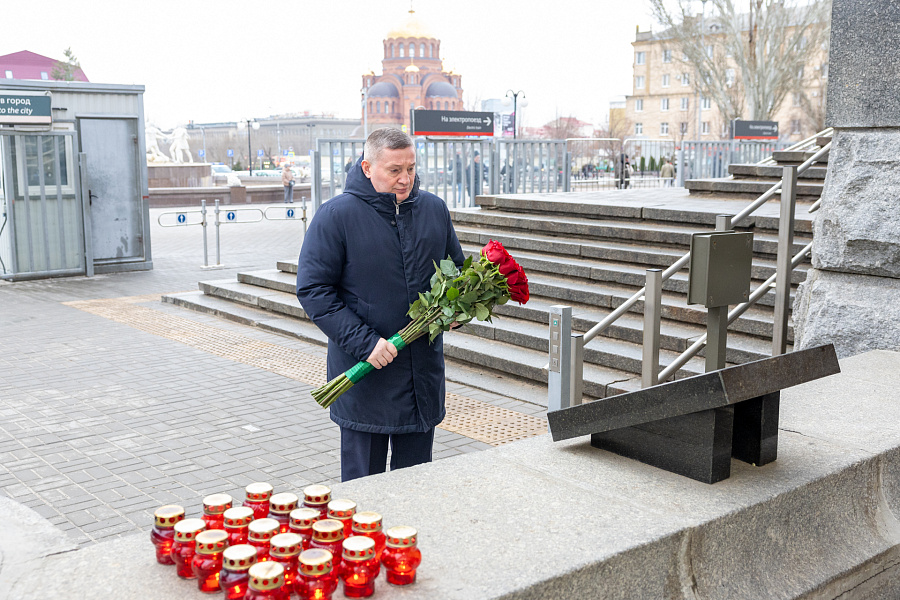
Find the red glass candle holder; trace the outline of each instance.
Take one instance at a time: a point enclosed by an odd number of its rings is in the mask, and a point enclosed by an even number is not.
[[[327,486],[316,484],[308,486],[303,490],[304,494],[304,499],[303,506],[314,509],[319,511],[320,515],[320,519],[327,519],[327,506],[331,499],[331,489]]]
[[[298,496],[292,493],[284,492],[271,496],[270,501],[269,518],[274,519],[279,522],[280,528],[280,533],[285,533],[289,532],[290,520],[290,512],[297,508],[299,501]]]
[[[246,498],[242,505],[253,509],[255,519],[267,518],[269,510],[269,501],[273,493],[273,488],[270,484],[263,482],[256,482],[250,484],[245,488]]]
[[[198,580],[198,589],[205,593],[217,593],[221,591],[219,583],[223,562],[223,553],[227,546],[228,534],[223,530],[215,529],[201,532],[195,537],[195,554],[192,560],[192,566],[194,573]]]
[[[248,543],[227,547],[223,554],[223,563],[219,582],[221,590],[225,593],[226,600],[243,600],[248,587],[250,567],[256,563],[256,549]]]
[[[263,563],[258,563],[250,567],[248,589],[243,600],[289,600],[290,595],[283,590],[284,578],[284,570],[282,564],[271,561]]]
[[[303,540],[303,550],[309,549],[309,545],[312,535],[312,525],[321,518],[317,510],[306,507],[302,507],[293,510],[290,514],[290,532],[300,535]]]
[[[206,529],[206,523],[201,519],[195,518],[181,520],[174,526],[175,534],[175,538],[171,552],[171,556],[176,566],[176,572],[179,577],[185,579],[193,579],[196,577],[193,572],[192,564],[192,560],[195,554],[195,536]]]
[[[421,553],[417,547],[417,532],[414,528],[407,526],[390,527],[386,532],[386,548],[382,556],[382,563],[386,570],[386,578],[389,583],[396,585],[407,585],[415,582],[416,570],[421,562]]]
[[[362,536],[352,536],[344,541],[342,557],[343,561],[340,572],[340,577],[343,582],[343,592],[346,597],[355,598],[362,598],[372,596],[375,590],[375,581],[380,570],[375,556],[375,544],[372,539]]]
[[[352,528],[352,535],[370,537],[375,543],[375,547],[376,559],[380,562],[386,543],[386,537],[383,531],[382,517],[379,513],[371,511],[365,511],[354,514]]]
[[[355,502],[345,499],[336,499],[328,502],[327,519],[334,519],[340,521],[344,527],[344,538],[351,536],[352,518],[356,512],[357,506]]]
[[[343,533],[343,524],[337,520],[327,519],[323,519],[313,524],[313,532],[310,544],[310,549],[317,548],[328,550],[333,556],[333,567],[339,572],[342,559],[342,547],[344,538]]]
[[[333,566],[333,557],[330,551],[314,548],[302,552],[299,557],[299,573],[295,585],[295,590],[300,600],[331,600],[333,593],[337,587],[337,575]]]
[[[298,534],[290,533],[283,533],[275,536],[271,539],[270,555],[272,561],[280,563],[284,568],[284,590],[290,593],[293,592],[295,579],[296,579],[299,565],[298,558],[302,550],[302,539]]]
[[[166,505],[157,509],[154,514],[155,522],[150,535],[151,541],[155,547],[156,559],[159,564],[167,565],[171,565],[175,564],[171,556],[171,551],[174,541],[175,535],[174,526],[180,521],[184,519],[185,513],[184,508],[178,505]]]
[[[224,529],[224,512],[228,509],[232,508],[233,498],[228,494],[213,494],[203,498],[203,508],[204,512],[202,519],[207,523],[207,530],[220,529]]]
[[[269,554],[271,539],[280,532],[280,524],[274,519],[268,518],[253,520],[248,527],[248,542],[257,549],[257,562],[264,562],[269,560]]]
[[[224,529],[228,535],[228,545],[233,546],[247,543],[248,539],[248,529],[249,525],[254,519],[254,513],[252,508],[240,506],[228,509],[223,513],[224,525]]]

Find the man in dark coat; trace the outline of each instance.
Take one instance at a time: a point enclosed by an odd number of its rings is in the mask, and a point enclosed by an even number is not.
[[[399,353],[387,339],[410,322],[406,312],[420,291],[428,290],[435,263],[450,256],[458,266],[465,260],[444,201],[419,187],[412,140],[400,130],[385,128],[374,131],[367,139],[363,156],[348,173],[344,192],[322,205],[313,219],[303,244],[298,265],[297,296],[306,314],[328,337],[327,375],[329,380],[364,360],[376,368],[331,405],[331,419],[341,427],[341,464],[343,481],[385,471],[389,442],[392,450],[391,470],[431,461],[434,428],[445,416],[444,362],[441,335],[430,344],[424,335]]]

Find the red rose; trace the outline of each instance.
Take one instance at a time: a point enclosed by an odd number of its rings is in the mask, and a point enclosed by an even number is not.
[[[489,261],[496,265],[500,265],[513,259],[500,242],[490,240],[487,245],[484,246],[481,252],[487,257]]]
[[[507,279],[509,285],[510,295],[511,299],[521,304],[527,303],[530,298],[527,275],[526,277],[525,273],[520,265],[516,273],[515,272],[516,278],[513,283],[511,275]]]

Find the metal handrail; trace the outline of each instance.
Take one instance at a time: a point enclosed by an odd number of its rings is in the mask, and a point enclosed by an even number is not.
[[[605,318],[585,333],[583,338],[585,345],[610,326],[633,307],[644,295],[647,287],[643,287],[634,294]],[[756,200],[741,211],[732,218],[732,226],[736,225],[779,192],[782,186],[782,181],[780,180]],[[690,261],[690,252],[688,252],[679,259],[662,273],[662,282],[666,281],[673,275],[684,267]],[[828,143],[797,168],[798,175],[804,172],[822,156],[830,150],[831,143]],[[662,381],[662,373],[659,380]]]
[[[829,135],[833,133],[833,128],[827,128],[780,151],[783,152],[798,151],[804,149],[809,146],[813,146],[818,145],[814,142],[817,138]],[[755,164],[761,166],[775,162],[771,155]]]

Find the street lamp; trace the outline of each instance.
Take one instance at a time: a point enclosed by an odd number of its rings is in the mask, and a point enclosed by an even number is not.
[[[508,106],[511,100],[513,105],[514,127],[514,139],[516,139],[519,122],[517,110],[519,103],[523,108],[527,106],[528,102],[523,91],[514,92],[510,89],[507,93],[503,103]],[[518,97],[522,95],[522,99],[521,103],[518,102]]]
[[[238,128],[241,129],[246,128],[248,132],[248,160],[249,176],[252,176],[252,153],[251,134],[251,130],[259,130],[260,124],[254,119],[247,119],[238,122]]]
[[[697,84],[697,108],[698,118],[697,141],[701,140],[701,127],[702,117],[701,94],[700,95],[702,78],[703,78],[702,70],[698,70],[696,86]],[[701,69],[706,60],[705,31],[705,5],[708,0],[701,0],[702,4],[701,15],[701,47],[703,59],[701,63]]]

